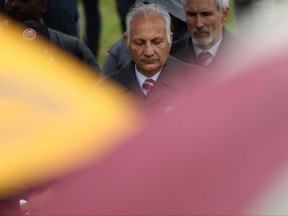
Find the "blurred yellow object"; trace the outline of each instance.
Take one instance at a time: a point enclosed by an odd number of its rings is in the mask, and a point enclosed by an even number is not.
[[[100,159],[121,139],[135,131],[139,122],[138,116],[130,108],[130,104],[111,93],[109,85],[97,85],[97,77],[77,61],[67,56],[57,53],[57,60],[52,62],[42,54],[44,45],[39,42],[27,43],[20,39],[18,30],[5,28],[0,34],[1,49],[0,54],[0,122],[0,197],[7,196],[35,185],[69,172],[76,168],[85,164],[93,159]]]

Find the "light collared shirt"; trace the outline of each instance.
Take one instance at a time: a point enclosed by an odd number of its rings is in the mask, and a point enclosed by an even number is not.
[[[135,72],[139,85],[141,89],[145,96],[146,94],[147,96],[148,91],[144,88],[143,89],[143,85],[146,79],[150,79],[148,78],[152,79],[156,82],[161,73],[162,69],[153,76],[152,77],[148,77],[144,76],[141,72],[139,72],[135,64]]]
[[[196,58],[198,58],[200,54],[204,51],[209,52],[212,56],[210,58],[209,57],[205,63],[206,66],[210,64],[212,62],[213,58],[215,58],[219,49],[222,39],[222,37],[215,45],[208,50],[203,50],[201,49],[197,46],[195,44],[194,49],[194,50]]]

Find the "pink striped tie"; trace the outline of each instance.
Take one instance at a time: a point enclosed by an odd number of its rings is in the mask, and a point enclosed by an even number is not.
[[[154,85],[155,83],[155,81],[153,79],[149,78],[148,79],[147,78],[143,84],[143,88],[147,90],[148,93]]]
[[[207,62],[210,57],[212,57],[212,54],[211,53],[206,51],[202,51],[198,57],[197,60],[198,65],[204,67],[208,65]]]

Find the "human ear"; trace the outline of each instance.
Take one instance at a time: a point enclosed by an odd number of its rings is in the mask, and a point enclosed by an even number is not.
[[[229,13],[229,7],[228,7],[224,9],[222,13],[223,14],[221,22],[222,22],[223,25],[226,21],[228,17]]]
[[[43,0],[40,7],[41,13],[43,14],[47,11],[48,7],[48,1],[47,0]]]

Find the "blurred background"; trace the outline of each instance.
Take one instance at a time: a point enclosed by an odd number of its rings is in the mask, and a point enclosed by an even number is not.
[[[102,18],[101,24],[102,26],[101,30],[100,45],[98,61],[99,65],[102,67],[103,65],[107,50],[111,47],[114,42],[119,39],[122,34],[120,20],[119,16],[117,13],[116,4],[115,0],[101,0],[99,1],[100,7],[100,11]],[[80,37],[82,40],[84,36],[85,26],[85,16],[82,1],[78,1],[79,19],[79,24],[78,22],[80,33]]]

